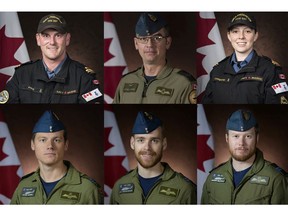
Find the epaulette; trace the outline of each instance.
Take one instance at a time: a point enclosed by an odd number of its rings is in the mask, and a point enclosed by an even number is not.
[[[96,182],[97,181],[85,174],[82,174],[84,175],[80,176],[88,180],[95,185],[100,188],[102,187]]]
[[[193,183],[190,179],[182,174],[183,173],[178,173],[185,181],[189,183]]]
[[[35,172],[31,172],[31,173],[25,175],[21,177],[21,180],[25,179],[33,175]]]
[[[213,68],[217,66],[221,63],[225,61],[230,57],[228,56],[226,57],[213,66]]]
[[[181,70],[177,73],[185,77],[191,82],[195,82],[196,80],[192,75],[192,74],[183,70]]]
[[[142,67],[138,67],[138,68],[123,75],[121,76],[124,77],[132,73],[134,73],[140,69]]]
[[[34,61],[33,60],[26,62],[16,66],[15,69],[17,69],[23,66],[27,65],[32,64],[40,60],[40,59]]]
[[[266,56],[262,56],[263,58],[269,61],[274,65],[278,67],[281,67],[281,65],[276,61]]]
[[[276,164],[275,163],[271,163],[271,166],[278,172],[282,174],[287,177],[288,177],[288,173],[283,169]]]
[[[226,162],[224,162],[220,164],[216,167],[215,167],[210,171],[208,172],[210,173],[216,169],[217,169],[222,166],[226,164]]]

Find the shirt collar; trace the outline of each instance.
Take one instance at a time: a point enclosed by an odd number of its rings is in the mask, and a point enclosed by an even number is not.
[[[67,55],[65,55],[65,57],[53,71],[50,71],[44,61],[42,60],[44,67],[49,79],[50,79],[56,75],[57,74],[58,74],[62,67],[64,63],[67,58]]]

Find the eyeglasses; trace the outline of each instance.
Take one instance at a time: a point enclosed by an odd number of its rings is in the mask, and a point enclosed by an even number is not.
[[[167,36],[157,35],[153,36],[143,37],[137,37],[138,41],[143,44],[147,44],[150,39],[152,41],[150,42],[159,43],[164,39],[168,37]]]

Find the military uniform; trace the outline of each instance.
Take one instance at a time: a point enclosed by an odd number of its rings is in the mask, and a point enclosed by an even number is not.
[[[5,89],[9,94],[7,100],[9,97],[8,103],[81,103],[102,103],[103,99],[99,86],[99,82],[95,79],[95,74],[88,74],[92,71],[78,62],[71,59],[68,56],[58,74],[49,80],[41,59],[34,62],[29,62],[22,65],[17,68],[13,77],[7,84]]]
[[[288,90],[285,77],[280,66],[275,65],[268,57],[261,57],[255,52],[250,62],[238,72],[236,74],[232,66],[231,61],[232,56],[226,58],[213,68],[210,74],[210,79],[207,85],[202,103],[205,104],[274,104],[287,104],[288,102],[287,92]]]
[[[162,70],[157,77],[149,82],[147,82],[144,76],[144,67],[139,68],[135,71],[129,73],[123,76],[117,88],[115,96],[113,103],[140,104],[140,103],[149,104],[162,104],[166,103],[173,104],[186,104],[190,103],[189,99],[189,95],[196,92],[196,82],[192,75],[187,72],[166,65]]]
[[[27,175],[22,178],[11,200],[11,204],[104,204],[103,194],[98,184],[94,180],[90,179],[87,175],[83,174],[76,170],[70,162],[66,161],[65,160],[65,164],[68,168],[67,173],[57,184],[48,197],[46,195],[40,179],[40,170],[38,169],[37,171]]]
[[[167,163],[161,163],[165,168],[163,174],[154,186],[149,192],[146,198],[144,197],[143,192],[138,179],[138,170],[137,168],[131,171],[116,182],[114,186],[112,191],[110,203],[113,204],[197,204],[196,186],[193,182],[189,180],[180,173],[175,172]]]
[[[287,185],[287,179],[285,179],[285,175],[278,170],[271,162],[264,160],[262,152],[258,149],[257,149],[255,161],[251,168],[242,180],[237,188],[234,188],[233,182],[232,159],[211,171],[203,187],[203,190],[201,202],[203,204],[287,204],[287,198],[288,194]]]

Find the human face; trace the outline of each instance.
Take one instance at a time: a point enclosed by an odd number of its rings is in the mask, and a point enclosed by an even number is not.
[[[159,127],[156,129],[148,134],[137,134],[131,137],[130,144],[131,147],[134,151],[135,156],[138,162],[142,167],[147,169],[153,167],[159,163],[161,162],[162,156],[163,151],[167,148],[167,143],[166,138],[163,137],[162,133],[162,129],[163,128]]]
[[[237,26],[235,27],[227,33],[228,38],[237,55],[238,54],[243,56],[248,56],[249,54],[253,49],[254,42],[257,40],[258,36],[258,32],[255,32],[255,30],[250,28],[246,26]]]
[[[166,58],[166,52],[170,47],[172,41],[172,37],[166,37],[166,33],[163,27],[161,30],[148,37],[150,37],[150,38],[147,43],[145,44],[140,42],[142,41],[136,37],[134,38],[134,42],[136,50],[138,50],[143,62],[143,64],[153,65],[157,65],[162,64],[165,62]],[[154,36],[161,36],[165,37],[163,38],[159,41],[156,42],[155,40],[151,39]]]
[[[50,166],[62,161],[64,157],[64,152],[67,151],[68,147],[68,141],[64,139],[64,130],[60,131],[51,133],[36,133],[34,140],[31,140],[31,148],[35,153],[36,157],[38,160],[40,164]]]
[[[66,48],[70,43],[70,39],[71,37],[69,33],[62,34],[52,29],[48,29],[44,31],[44,32],[36,34],[37,45],[41,48],[42,54],[44,61],[47,60],[60,62],[65,58],[66,52]]]
[[[256,150],[256,145],[258,141],[260,135],[256,134],[255,127],[252,128],[246,131],[242,132],[230,130],[228,132],[226,135],[226,141],[228,144],[230,153],[231,153],[232,158],[238,161],[244,162],[248,160],[255,154]]]

